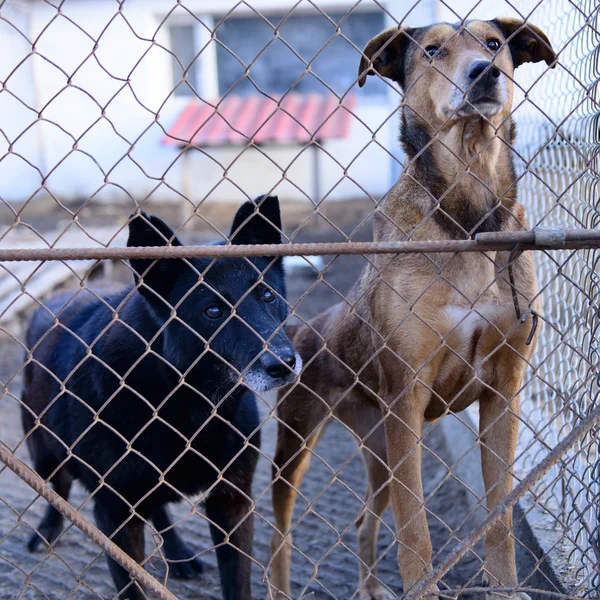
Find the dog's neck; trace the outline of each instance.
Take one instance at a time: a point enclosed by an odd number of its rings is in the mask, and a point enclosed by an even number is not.
[[[453,237],[464,238],[481,231],[497,231],[502,229],[516,201],[515,174],[510,146],[514,138],[514,127],[509,118],[496,129],[487,119],[481,118],[460,119],[437,131],[432,131],[432,127],[419,119],[411,109],[405,108],[402,113],[401,140],[407,156],[408,165],[405,174],[429,191],[429,205],[419,208],[430,215]]]

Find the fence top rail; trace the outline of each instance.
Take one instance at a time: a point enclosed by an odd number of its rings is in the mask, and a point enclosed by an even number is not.
[[[0,249],[0,262],[123,259],[230,258],[236,257],[341,255],[346,254],[392,254],[415,253],[442,253],[523,250],[553,250],[560,249],[571,250],[600,248],[600,230],[588,229],[536,228],[530,231],[510,232],[490,232],[477,234],[473,240],[402,241],[394,242],[291,243],[266,245],[220,245],[86,248],[46,248],[40,249],[14,248]]]

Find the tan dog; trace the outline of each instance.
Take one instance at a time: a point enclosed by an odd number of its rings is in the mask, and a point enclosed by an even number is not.
[[[462,409],[479,400],[483,472],[489,508],[496,506],[513,486],[511,468],[516,450],[521,382],[537,338],[531,312],[540,310],[533,256],[524,253],[512,261],[514,286],[507,274],[509,252],[380,255],[372,257],[346,303],[338,304],[297,329],[293,341],[306,365],[300,382],[280,394],[278,444],[275,458],[273,500],[277,531],[272,538],[272,569],[269,598],[290,598],[291,518],[297,491],[310,463],[310,454],[333,414],[358,435],[368,475],[367,506],[358,520],[360,599],[382,600],[391,596],[377,580],[375,566],[379,521],[391,499],[397,531],[399,565],[405,592],[431,567],[432,549],[423,502],[421,474],[421,441],[424,422]],[[514,68],[524,63],[544,61],[551,66],[557,59],[546,36],[535,27],[511,18],[455,25],[441,24],[415,29],[394,27],[381,33],[367,44],[359,71],[359,86],[375,73],[398,82],[406,94],[401,107],[401,140],[409,160],[402,176],[378,208],[373,225],[375,241],[467,239],[477,232],[526,229],[523,207],[516,203],[516,182],[511,149],[515,131],[511,116]],[[494,587],[518,586],[512,530],[512,513],[507,513],[485,538],[485,579]],[[513,597],[528,598],[523,592]]]

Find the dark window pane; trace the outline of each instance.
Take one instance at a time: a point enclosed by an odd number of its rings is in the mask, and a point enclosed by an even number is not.
[[[170,27],[170,45],[171,51],[174,55],[172,60],[173,68],[173,87],[176,88],[175,94],[179,96],[188,96],[195,95],[192,86],[198,93],[197,78],[197,71],[198,67],[194,60],[196,56],[194,25],[175,25]],[[184,72],[184,70],[191,66],[187,72],[187,80],[190,85],[183,80]]]
[[[346,13],[330,13],[331,21],[323,15],[304,15],[288,17],[281,25],[278,32],[284,41],[276,39],[274,28],[282,22],[282,15],[268,17],[269,23],[260,17],[244,18],[229,18],[217,29],[216,36],[223,45],[218,44],[217,55],[219,79],[219,91],[222,96],[230,90],[235,94],[245,95],[261,91],[269,94],[280,95],[290,90],[300,93],[326,93],[329,87],[339,94],[348,90],[356,80],[362,50],[368,41],[384,28],[384,16],[382,12],[352,13],[345,20]],[[387,85],[373,77],[360,93],[368,95],[380,95],[385,92]],[[336,26],[343,21],[340,31],[346,39],[336,33]],[[308,73],[306,63],[310,63],[312,73]]]

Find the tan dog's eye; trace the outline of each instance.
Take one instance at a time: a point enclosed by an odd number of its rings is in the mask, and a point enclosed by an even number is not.
[[[487,41],[487,47],[491,50],[495,52],[500,48],[502,44],[501,44],[500,40],[493,38]]]
[[[430,45],[425,48],[425,51],[426,57],[433,57],[438,51],[439,50],[439,46],[435,45]]]

